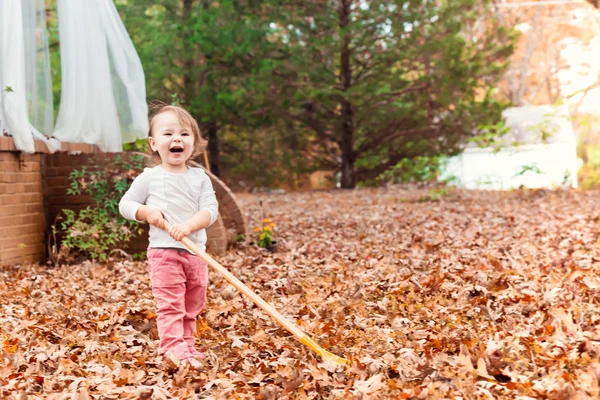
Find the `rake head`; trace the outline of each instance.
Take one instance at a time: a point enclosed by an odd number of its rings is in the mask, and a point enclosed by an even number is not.
[[[338,356],[332,353],[322,349],[320,355],[324,361],[334,363],[339,366],[344,367],[346,367],[350,365],[350,361],[344,358]]]
[[[322,361],[333,363],[338,366],[345,367],[350,366],[350,361],[325,350],[320,346],[311,338],[305,335],[299,341],[304,344],[320,356],[324,360]]]

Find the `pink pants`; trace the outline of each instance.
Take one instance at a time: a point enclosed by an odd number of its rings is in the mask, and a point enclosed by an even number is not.
[[[198,257],[183,249],[175,249],[149,248],[147,254],[152,290],[156,302],[157,326],[160,339],[159,354],[163,354],[173,347],[185,342],[190,346],[194,346],[194,335],[197,316],[205,305],[208,280],[207,264]]]

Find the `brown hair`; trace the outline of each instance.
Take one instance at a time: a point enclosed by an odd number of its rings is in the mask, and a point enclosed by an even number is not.
[[[186,164],[193,160],[203,152],[206,148],[207,140],[202,137],[199,127],[196,121],[188,111],[179,106],[169,105],[162,103],[156,103],[151,105],[151,109],[153,114],[150,120],[148,136],[151,137],[153,129],[155,117],[163,113],[170,112],[174,112],[178,117],[180,124],[190,127],[194,140],[194,149],[190,158],[186,160]],[[152,156],[151,165],[159,165],[162,161],[158,152],[153,151],[150,147],[149,150]]]

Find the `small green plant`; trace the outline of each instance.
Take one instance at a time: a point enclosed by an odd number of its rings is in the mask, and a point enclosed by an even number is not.
[[[522,166],[520,171],[513,176],[515,177],[525,175],[526,173],[531,172],[535,174],[540,175],[544,173],[536,164],[527,164],[529,165],[524,165]]]
[[[449,194],[452,190],[452,188],[446,187],[440,187],[442,188],[433,189],[429,190],[428,194],[426,196],[422,196],[419,200],[421,202],[427,202],[431,201],[435,202],[440,200],[443,197]]]
[[[66,192],[70,195],[78,195],[89,194],[92,199],[92,205],[77,212],[64,208],[61,228],[64,233],[62,245],[73,251],[79,252],[95,260],[105,261],[111,253],[119,247],[126,247],[127,242],[136,234],[142,232],[137,222],[125,219],[119,214],[118,205],[120,200],[131,184],[134,178],[142,169],[142,156],[132,155],[129,161],[123,160],[120,156],[116,157],[113,164],[104,168],[90,170],[86,169],[76,170],[70,174],[71,186]]]
[[[136,152],[144,153],[148,153],[149,145],[148,140],[144,138],[145,139],[137,139],[135,142],[123,144],[123,151]]]
[[[482,148],[492,147],[496,152],[507,146],[507,142],[504,138],[505,135],[510,132],[510,128],[506,125],[504,121],[500,121],[495,124],[477,126],[479,133],[467,141],[476,145],[477,147]]]
[[[267,248],[271,246],[275,243],[272,238],[272,232],[276,225],[272,222],[269,218],[261,220],[261,225],[254,228],[257,235],[257,242],[258,246],[263,248]]]

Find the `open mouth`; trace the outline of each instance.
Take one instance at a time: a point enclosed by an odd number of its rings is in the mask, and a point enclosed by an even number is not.
[[[170,152],[175,153],[181,153],[185,150],[183,148],[179,147],[172,147],[174,148],[170,148]]]

